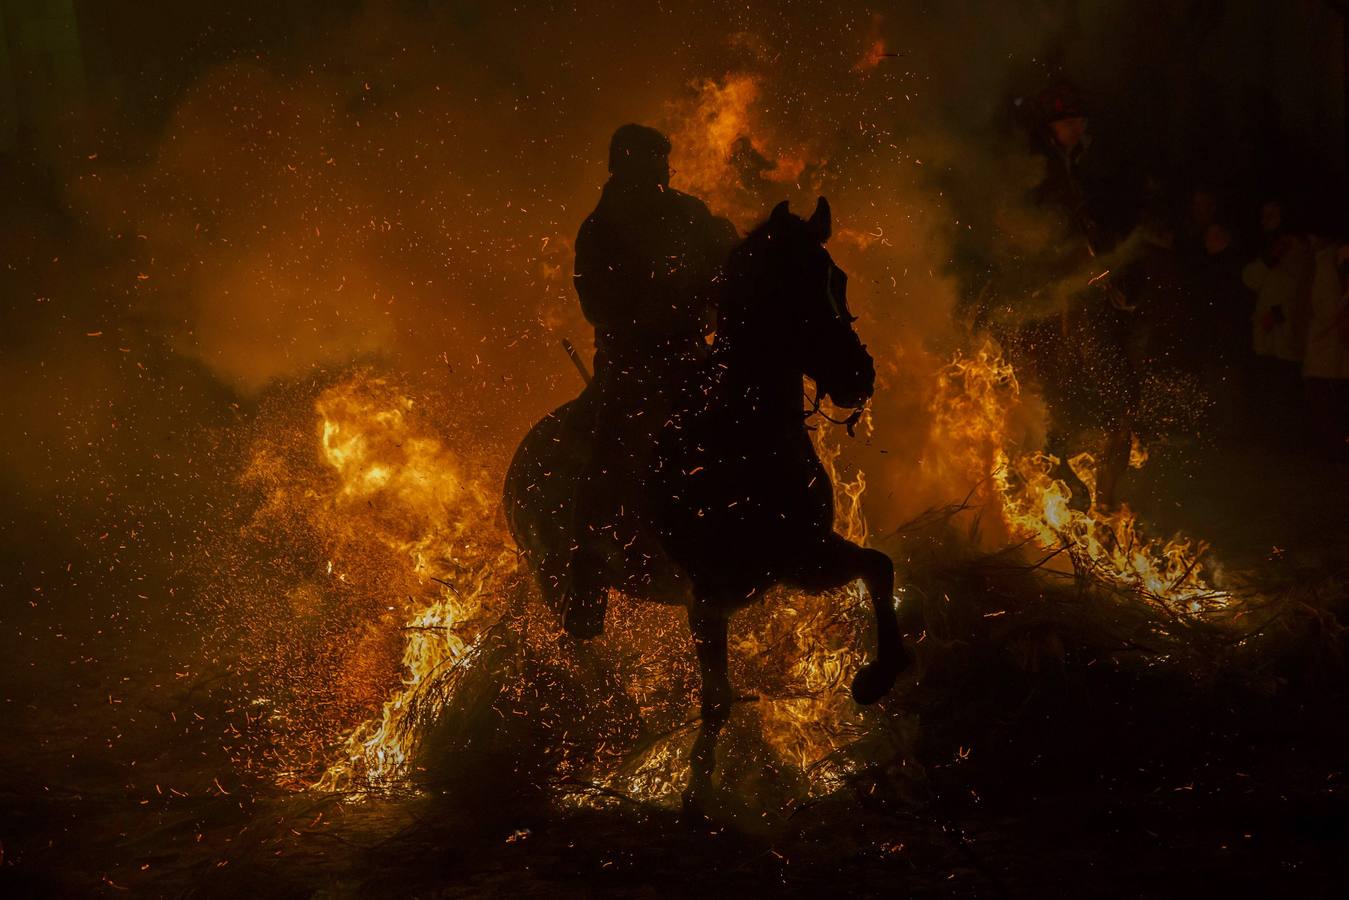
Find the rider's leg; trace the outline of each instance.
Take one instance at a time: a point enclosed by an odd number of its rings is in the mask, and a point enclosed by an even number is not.
[[[597,636],[602,632],[608,599],[608,589],[602,578],[604,557],[598,545],[606,535],[603,525],[611,513],[605,501],[607,453],[598,443],[604,439],[605,425],[603,418],[607,405],[606,373],[601,369],[597,356],[597,379],[587,390],[587,404],[568,439],[577,442],[573,445],[582,449],[584,459],[579,469],[570,508],[570,520],[559,594],[563,627],[573,636],[584,639]]]
[[[695,607],[689,611],[689,622],[699,664],[701,679],[701,725],[690,754],[691,773],[690,784],[684,796],[685,803],[695,805],[711,789],[711,779],[715,766],[715,749],[719,734],[730,715],[732,696],[728,673],[728,623],[724,614]]]

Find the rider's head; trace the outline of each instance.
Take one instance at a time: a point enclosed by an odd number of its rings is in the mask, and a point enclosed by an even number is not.
[[[669,158],[671,147],[669,139],[656,129],[636,124],[626,124],[616,130],[611,140],[609,150],[609,171],[615,181],[627,184],[667,187],[670,179]]]
[[[1063,83],[1042,91],[1036,99],[1037,110],[1044,133],[1051,144],[1066,153],[1073,153],[1083,143],[1087,130],[1086,108],[1076,88],[1069,84]]]

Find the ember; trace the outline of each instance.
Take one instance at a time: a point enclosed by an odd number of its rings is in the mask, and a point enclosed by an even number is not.
[[[0,760],[0,896],[644,895],[731,893],[1085,896],[1335,895],[1349,828],[1343,770],[1349,568],[1349,216],[1344,3],[901,3],[522,4],[253,0],[196,7],[71,2],[0,3],[0,124],[7,286],[0,354],[4,410],[1,693],[9,729]]]

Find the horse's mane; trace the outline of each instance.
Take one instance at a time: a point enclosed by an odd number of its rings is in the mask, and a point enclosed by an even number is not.
[[[717,305],[718,322],[717,331],[723,335],[736,329],[738,324],[743,323],[749,310],[759,298],[759,292],[755,289],[769,262],[769,255],[766,251],[769,231],[773,224],[770,219],[766,219],[751,230],[732,250],[727,258],[724,271],[725,279]]]
[[[806,228],[808,224],[797,215],[789,213],[784,216],[775,217],[771,215],[752,228],[728,255],[725,270],[728,283],[734,288],[729,292],[731,301],[746,301],[752,299],[743,288],[744,282],[762,274],[765,266],[771,265],[771,254],[764,252],[769,241],[779,235],[785,236]]]

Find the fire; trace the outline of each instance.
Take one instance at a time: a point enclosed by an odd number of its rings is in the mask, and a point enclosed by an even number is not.
[[[839,464],[844,448],[843,444],[835,441],[831,431],[817,429],[812,434],[818,456],[835,487],[835,530],[847,539],[859,543],[865,543],[870,531],[864,514],[862,501],[866,488],[865,473],[859,468],[851,479],[842,476]],[[863,434],[868,436],[874,431],[871,410],[867,407],[858,423]]]
[[[514,558],[497,522],[495,491],[469,474],[462,457],[417,414],[415,401],[390,381],[361,373],[323,392],[315,403],[319,457],[335,478],[329,480],[324,506],[351,529],[391,550],[395,570],[384,572],[391,593],[401,580],[408,598],[402,683],[376,717],[359,726],[347,737],[339,762],[329,767],[318,783],[326,789],[389,785],[408,773],[419,733],[412,720],[420,693],[442,673],[473,654],[475,644],[489,623],[499,615],[500,586],[514,572]],[[361,565],[365,560],[348,556],[328,564],[339,571]]]
[[[1143,445],[1137,435],[1131,437],[1129,461],[1130,468],[1138,469],[1143,467],[1147,462],[1149,458],[1149,452],[1146,446]]]
[[[676,174],[688,184],[699,188],[732,182],[728,171],[732,150],[737,140],[749,133],[752,104],[757,100],[760,91],[758,79],[746,74],[733,74],[720,81],[706,79],[696,85],[696,107],[683,129],[671,137],[674,145],[672,164]]]
[[[772,196],[780,200],[781,186],[795,184],[811,164],[804,150],[783,148],[759,115],[757,104],[762,90],[758,76],[732,72],[720,80],[706,79],[693,84],[693,98],[668,110],[668,116],[676,125],[671,129],[673,184],[707,200],[716,212],[730,216],[743,229],[764,216]]]
[[[876,39],[869,44],[863,56],[854,67],[856,71],[865,71],[876,68],[888,54],[883,40]]]
[[[465,593],[446,589],[439,599],[419,611],[405,628],[409,635],[403,656],[404,678],[392,697],[384,704],[379,716],[360,725],[346,739],[338,761],[329,767],[315,786],[322,790],[344,791],[396,786],[411,773],[420,734],[419,700],[438,675],[471,658],[478,646],[465,626],[481,618],[484,606],[493,602],[488,588],[494,572],[483,568]]]
[[[862,56],[853,67],[853,71],[864,73],[877,68],[884,59],[895,55],[887,51],[887,45],[881,33],[883,19],[880,14],[873,14],[869,29],[866,47]]]
[[[374,530],[402,558],[406,576],[416,579],[428,600],[407,609],[402,679],[379,713],[350,732],[337,758],[315,785],[320,789],[346,791],[397,787],[416,770],[419,739],[428,721],[454,697],[458,673],[488,662],[481,645],[493,623],[509,622],[506,599],[516,565],[494,521],[494,496],[467,475],[462,461],[442,439],[422,429],[412,400],[383,379],[357,379],[325,391],[316,402],[318,456],[336,477],[325,500],[358,531]],[[755,709],[764,741],[782,765],[817,795],[836,787],[848,764],[827,759],[865,730],[868,714],[854,706],[847,690],[871,612],[859,585],[820,596],[785,591],[741,616],[735,627],[736,682],[762,690]],[[681,615],[661,607],[641,606],[617,600],[606,633],[593,647],[605,664],[620,668],[624,695],[663,739],[622,752],[563,760],[566,775],[647,802],[672,802],[687,779],[686,757],[693,730],[687,711],[695,702],[691,647]],[[866,476],[839,477],[841,447],[830,431],[815,432],[821,458],[835,480],[839,529],[853,539],[864,540],[867,528],[862,508]],[[575,667],[554,627],[540,639],[515,636],[528,652],[543,654],[545,667]],[[584,795],[579,802],[604,802]]]
[[[1020,385],[1012,366],[1000,357],[991,345],[986,344],[971,356],[960,354],[936,373],[932,398],[928,405],[930,450],[924,457],[925,476],[932,482],[944,485],[968,485],[982,483],[995,468],[995,454],[1021,436],[1013,434],[1013,417],[1020,412],[1021,394]]]
[[[1100,509],[1095,502],[1096,462],[1090,453],[1078,453],[1065,462],[1093,495],[1086,510],[1073,507],[1071,489],[1054,474],[1061,460],[1037,448],[1019,446],[1012,441],[1012,419],[1021,400],[1021,388],[1011,365],[988,344],[972,356],[958,354],[938,375],[931,409],[934,432],[940,433],[951,463],[992,479],[984,493],[996,503],[1002,519],[1013,535],[1034,540],[1043,549],[1063,552],[1077,570],[1175,615],[1194,616],[1225,609],[1231,596],[1207,582],[1202,563],[1208,545],[1177,537],[1165,541],[1146,537],[1127,504],[1113,510]],[[1130,462],[1142,466],[1147,453],[1135,443]]]
[[[1071,507],[1068,485],[1051,475],[1060,460],[1038,450],[1013,459],[1002,453],[997,458],[994,480],[1002,500],[1002,516],[1016,532],[1033,538],[1044,548],[1062,547],[1080,569],[1118,587],[1136,594],[1174,614],[1197,615],[1226,608],[1231,595],[1208,584],[1201,566],[1208,545],[1179,537],[1163,541],[1143,536],[1134,513],[1124,504],[1116,510],[1101,510],[1093,502],[1085,512]],[[1067,461],[1074,474],[1094,493],[1096,462],[1090,453],[1079,453]]]
[[[376,576],[401,595],[402,676],[378,713],[350,731],[317,788],[345,791],[399,787],[419,768],[417,753],[426,725],[453,702],[467,672],[507,681],[520,673],[499,670],[485,642],[495,632],[546,670],[584,679],[587,666],[600,666],[616,679],[588,738],[561,727],[557,777],[569,783],[597,785],[600,791],[558,794],[564,802],[596,805],[617,794],[652,803],[673,803],[687,779],[686,755],[696,727],[696,678],[686,627],[678,611],[615,599],[606,635],[579,652],[560,636],[555,622],[533,629],[509,600],[523,577],[500,524],[494,479],[475,477],[467,455],[431,426],[416,402],[393,382],[362,373],[321,393],[314,404],[314,446],[327,477],[307,490],[312,514],[337,533],[329,572],[334,579],[353,575],[371,555],[358,550],[373,540],[391,561]],[[1009,535],[1057,552],[1077,569],[1175,615],[1198,616],[1224,607],[1228,596],[1208,583],[1201,563],[1206,547],[1180,538],[1162,541],[1145,538],[1131,510],[1074,509],[1067,485],[1053,476],[1057,462],[1022,433],[1029,403],[1010,364],[989,344],[971,355],[959,354],[935,374],[931,403],[929,476],[949,480],[966,476],[997,509]],[[785,780],[786,803],[834,791],[862,761],[858,749],[888,730],[876,727],[881,712],[855,706],[847,688],[869,642],[871,609],[860,583],[817,596],[783,589],[735,618],[732,631],[733,681],[758,695],[736,717],[769,750]],[[839,430],[826,427],[814,433],[818,453],[835,484],[837,529],[851,540],[866,542],[865,472],[845,469]],[[516,715],[538,715],[537,690],[502,685]],[[1094,461],[1084,452],[1068,462],[1083,483],[1094,486]],[[623,724],[623,709],[634,710],[646,739]]]
[[[406,392],[368,373],[328,389],[315,401],[315,444],[329,479],[319,509],[400,558],[402,591],[424,599],[403,605],[403,676],[378,714],[351,731],[317,786],[330,790],[386,788],[401,784],[418,767],[416,755],[424,728],[455,696],[461,673],[480,665],[493,678],[512,676],[492,669],[483,644],[495,624],[516,627],[507,599],[521,575],[498,518],[495,480],[474,478],[464,456],[428,425]],[[1074,509],[1068,486],[1053,476],[1057,462],[1022,434],[1029,407],[1012,366],[990,344],[970,355],[959,354],[935,375],[931,402],[929,475],[947,481],[964,475],[996,507],[1009,535],[1059,553],[1078,570],[1178,616],[1199,616],[1225,607],[1228,595],[1208,582],[1201,564],[1206,547],[1181,538],[1164,541],[1145,538],[1131,510]],[[852,703],[847,687],[868,643],[871,610],[860,584],[820,595],[782,590],[736,617],[732,633],[733,681],[758,693],[740,727],[752,727],[800,796],[820,796],[837,788],[860,761],[849,749],[878,734],[875,712]],[[616,707],[635,709],[648,740],[628,730],[602,740],[570,739],[611,748],[605,752],[562,753],[557,774],[573,783],[598,785],[599,793],[568,794],[568,803],[605,804],[605,792],[653,803],[671,803],[687,779],[686,753],[694,731],[695,686],[686,626],[677,612],[616,599],[606,634],[586,651],[606,669],[621,670]],[[837,429],[815,431],[816,448],[836,487],[836,528],[849,539],[866,542],[865,473],[845,473]],[[553,625],[509,638],[548,671],[583,672]],[[1094,460],[1083,452],[1067,462],[1089,488],[1095,483]],[[332,564],[338,576],[359,562],[339,553]],[[506,690],[521,703],[526,692]]]

